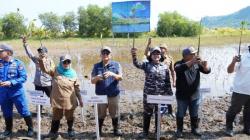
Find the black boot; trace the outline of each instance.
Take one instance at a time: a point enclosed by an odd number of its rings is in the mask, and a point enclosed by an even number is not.
[[[244,126],[243,133],[248,134],[246,135],[250,135],[250,118],[247,117],[250,117],[250,112],[246,112],[245,109],[243,113],[243,118]],[[246,114],[249,113],[248,115]]]
[[[139,136],[139,138],[147,138],[148,137],[149,129],[150,125],[151,115],[149,115],[144,113],[143,118],[143,131]]]
[[[70,137],[74,137],[75,135],[75,133],[73,127],[74,120],[67,120],[68,128],[68,136]]]
[[[5,118],[5,122],[6,128],[3,134],[3,137],[10,137],[12,133],[13,121],[13,119],[11,118]]]
[[[199,118],[197,117],[191,117],[191,133],[192,133],[196,136],[200,136],[198,137],[202,136],[199,130]]]
[[[112,118],[112,122],[114,130],[113,129],[113,134],[116,136],[122,136],[122,133],[119,127],[118,118],[119,117],[115,118]]]
[[[48,137],[55,138],[59,137],[58,136],[58,132],[60,124],[60,120],[52,120],[51,125],[51,129],[48,135]]]
[[[177,117],[176,117],[176,122],[177,126],[176,137],[179,138],[183,138],[183,118]]]
[[[103,124],[104,120],[105,119],[98,119],[99,123],[99,132],[100,136],[103,136],[102,129]]]
[[[24,117],[24,121],[25,119],[26,124],[28,127],[27,136],[29,137],[33,137],[34,133],[33,129],[33,125],[31,116],[26,116],[28,117]]]
[[[226,129],[225,134],[228,136],[233,137],[234,135],[233,129],[233,125],[234,119],[236,117],[229,116],[227,113],[226,118]]]

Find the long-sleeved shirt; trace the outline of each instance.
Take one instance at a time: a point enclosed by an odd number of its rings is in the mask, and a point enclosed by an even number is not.
[[[200,83],[200,72],[207,74],[211,72],[211,71],[210,67],[208,71],[205,71],[201,65],[197,64],[198,67],[196,68],[195,69],[193,65],[191,68],[190,68],[187,66],[184,60],[179,60],[181,61],[177,61],[174,66],[175,66],[176,76],[176,95],[177,99],[189,99],[193,96],[192,95],[196,93],[199,87]],[[186,74],[191,71],[190,69],[192,68],[193,70],[193,74]],[[190,78],[187,78],[188,77]]]
[[[51,76],[42,71],[41,70],[39,64],[38,57],[34,55],[27,44],[24,45],[24,46],[26,53],[31,60],[35,63],[36,69],[35,73],[34,84],[37,86],[45,87],[46,86],[51,86],[51,82],[52,80]],[[51,58],[46,57],[45,63],[46,67],[55,67],[54,63]]]
[[[1,96],[3,93],[8,94],[9,94],[10,97],[13,97],[24,93],[24,90],[23,83],[25,83],[27,79],[27,74],[25,68],[25,67],[22,61],[21,61],[17,59],[13,58],[8,62],[0,59],[0,82],[10,81],[11,82],[11,86],[5,87],[0,87],[0,98],[2,98]]]

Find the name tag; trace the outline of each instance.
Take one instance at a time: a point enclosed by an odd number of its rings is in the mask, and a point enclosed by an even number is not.
[[[43,95],[45,94],[41,91],[27,91],[30,93],[28,97],[29,97],[29,100],[31,104],[36,105],[50,106],[50,99],[46,96]]]
[[[82,96],[83,100],[83,103],[86,104],[106,104],[107,102],[107,96],[105,95],[100,95],[98,96]]]
[[[147,95],[147,101],[148,103],[159,104],[173,104],[174,102],[175,97],[173,96],[169,96],[155,95]]]

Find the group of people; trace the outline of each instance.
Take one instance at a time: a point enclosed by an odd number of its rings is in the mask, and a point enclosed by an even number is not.
[[[177,111],[175,116],[173,112],[172,105],[165,105],[165,108],[170,115],[176,118],[176,137],[183,138],[183,120],[188,108],[191,122],[191,133],[197,136],[201,136],[199,129],[199,110],[201,98],[200,87],[200,73],[208,74],[212,71],[207,62],[197,55],[197,51],[192,47],[188,47],[182,50],[182,59],[174,63],[173,58],[169,55],[167,46],[163,43],[155,47],[151,47],[151,39],[149,39],[145,52],[146,61],[138,61],[136,48],[131,49],[132,60],[135,67],[143,70],[145,74],[145,80],[143,92],[143,132],[138,136],[141,138],[147,138],[149,133],[150,121],[153,114],[155,114],[155,132],[157,132],[157,113],[158,109],[156,104],[147,103],[147,95],[154,95],[173,96],[172,87],[176,88]],[[37,49],[38,56],[34,55],[28,45],[25,37],[22,38],[23,45],[27,55],[36,64],[36,69],[34,82],[35,90],[44,92],[50,99],[52,110],[52,115],[51,128],[48,137],[57,137],[61,119],[65,116],[67,121],[69,137],[74,137],[75,133],[73,128],[74,120],[74,112],[77,106],[83,107],[82,97],[80,94],[79,82],[76,72],[71,66],[72,58],[67,54],[60,57],[59,63],[56,67],[53,61],[48,55],[48,51],[46,47],[42,46]],[[28,106],[23,85],[27,79],[27,74],[23,62],[13,56],[14,52],[11,46],[6,44],[0,44],[0,103],[5,121],[5,130],[1,135],[4,137],[11,137],[13,124],[13,104],[15,104],[18,112],[24,119],[28,127],[27,136],[31,137],[34,135],[32,119]],[[122,136],[119,121],[119,108],[120,92],[119,83],[123,78],[121,65],[117,62],[112,60],[112,49],[106,46],[101,49],[100,53],[101,61],[93,65],[91,76],[91,83],[96,85],[95,91],[96,95],[107,95],[108,104],[98,104],[98,111],[99,131],[101,136],[103,135],[102,128],[108,110],[112,119],[113,131],[114,136]],[[250,45],[249,52],[241,57],[235,56],[227,68],[228,73],[236,72],[234,85],[231,104],[226,114],[226,128],[225,133],[229,136],[233,136],[233,122],[236,116],[244,105],[243,117],[244,127],[243,133],[250,135],[250,68]]]

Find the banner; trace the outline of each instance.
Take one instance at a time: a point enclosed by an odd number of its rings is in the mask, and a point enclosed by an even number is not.
[[[115,33],[122,33],[141,32],[146,32],[150,31],[150,0],[140,0],[135,1],[115,2],[112,3],[112,31]]]

